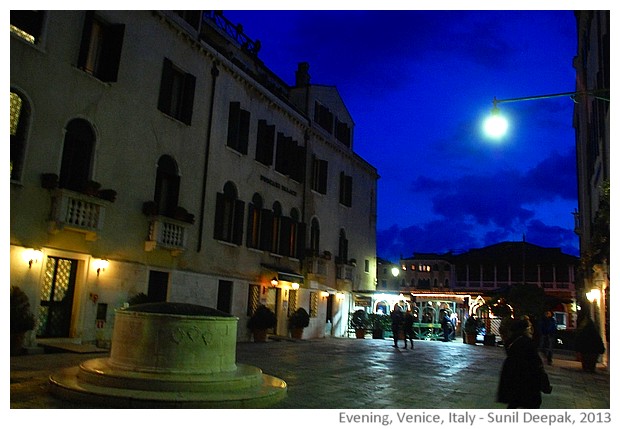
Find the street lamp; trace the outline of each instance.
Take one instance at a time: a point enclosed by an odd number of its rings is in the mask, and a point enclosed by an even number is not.
[[[498,99],[494,97],[493,102],[493,106],[490,117],[485,120],[483,127],[486,135],[497,139],[503,137],[508,129],[508,123],[506,119],[501,116],[498,106],[501,103],[515,102],[564,97],[570,97],[574,102],[578,103],[580,97],[590,97],[610,102],[609,89],[598,89],[596,90],[589,90],[540,95],[503,99]]]

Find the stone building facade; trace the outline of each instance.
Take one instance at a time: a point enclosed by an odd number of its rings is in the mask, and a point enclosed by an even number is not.
[[[186,302],[217,308],[238,317],[238,341],[251,339],[245,323],[260,302],[274,309],[279,319],[273,334],[288,335],[287,314],[299,306],[307,309],[312,318],[304,338],[344,335],[353,290],[374,290],[376,282],[376,169],[353,151],[353,121],[335,87],[311,84],[308,64],[300,63],[296,84],[288,86],[259,59],[260,44],[230,23],[222,12],[206,11],[11,11],[11,163],[10,264],[11,284],[26,290],[38,321],[31,343],[38,337],[67,338],[84,342],[109,340],[116,310],[138,295],[152,301]]]

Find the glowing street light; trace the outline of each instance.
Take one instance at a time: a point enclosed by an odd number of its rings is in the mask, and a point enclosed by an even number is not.
[[[500,115],[498,104],[502,103],[524,101],[552,98],[569,96],[577,103],[579,97],[589,96],[606,101],[610,102],[609,89],[600,89],[598,90],[590,90],[541,95],[504,99],[493,98],[493,106],[490,117],[486,119],[483,125],[485,133],[490,137],[498,139],[504,136],[509,127],[506,119]]]

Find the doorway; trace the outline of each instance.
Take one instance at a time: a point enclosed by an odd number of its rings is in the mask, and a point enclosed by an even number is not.
[[[77,260],[49,256],[46,263],[44,281],[40,293],[40,299],[37,326],[37,336],[43,338],[50,338],[69,337],[76,277],[78,262]]]
[[[153,270],[149,271],[148,290],[148,294],[147,292],[149,302],[166,302],[168,290],[169,272],[155,271]]]

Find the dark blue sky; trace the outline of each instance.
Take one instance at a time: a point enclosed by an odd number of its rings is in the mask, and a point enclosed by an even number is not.
[[[482,119],[491,111],[493,97],[500,99],[567,92],[575,90],[575,72],[571,64],[577,48],[576,22],[572,11],[224,11],[224,15],[234,23],[241,23],[248,37],[262,41],[259,59],[292,86],[298,62],[309,62],[312,84],[336,85],[355,122],[354,150],[379,170],[377,244],[377,256],[394,261],[417,252],[463,251],[503,241],[526,241],[542,246],[559,247],[566,253],[579,255],[572,212],[577,208],[575,141],[572,119],[573,101],[568,97],[500,104],[501,111],[511,119],[509,134],[500,142],[488,139],[481,130]]]

